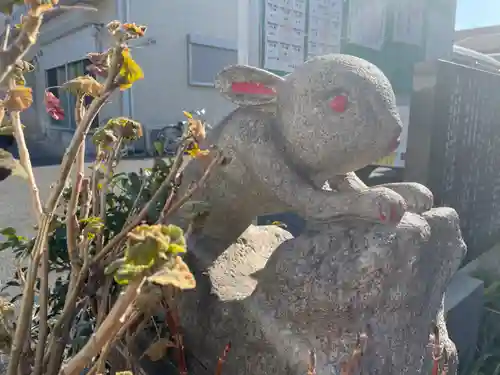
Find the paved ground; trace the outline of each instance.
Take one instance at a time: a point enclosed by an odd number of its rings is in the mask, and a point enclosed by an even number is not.
[[[34,223],[31,207],[31,199],[29,193],[28,185],[22,180],[16,177],[12,177],[0,183],[0,228],[11,226],[15,228],[23,235],[33,235],[34,232],[32,228]],[[47,197],[49,192],[50,186],[57,178],[59,169],[59,165],[35,167],[34,173],[43,199]],[[13,263],[13,254],[7,250],[0,253],[0,285],[10,278],[14,270]],[[119,164],[119,171],[128,171],[137,170],[142,167],[147,167],[151,166],[151,160],[146,159],[144,160],[126,160]]]

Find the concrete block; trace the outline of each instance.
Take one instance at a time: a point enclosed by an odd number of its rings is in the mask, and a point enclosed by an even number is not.
[[[484,286],[482,281],[459,271],[452,280],[446,292],[445,299],[445,309],[448,332],[450,337],[456,345],[459,357],[460,368],[466,367],[474,357],[475,350],[482,316],[484,300],[483,295]]]

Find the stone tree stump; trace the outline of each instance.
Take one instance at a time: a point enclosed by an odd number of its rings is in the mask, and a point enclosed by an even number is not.
[[[228,374],[305,374],[309,363],[309,350],[315,349],[317,374],[340,374],[342,363],[347,362],[353,353],[359,335],[366,335],[364,354],[359,364],[361,374],[419,374],[426,356],[431,322],[438,314],[445,289],[466,251],[458,225],[458,217],[453,209],[439,207],[421,215],[408,213],[394,230],[378,225],[345,222],[308,227],[300,237],[294,239],[284,230],[276,226],[258,227],[250,226],[235,244],[226,249],[208,269],[195,261],[191,264],[204,272],[197,275],[198,289],[183,294],[180,306],[187,346],[209,369],[213,369],[226,344],[231,342],[231,350],[223,370]]]

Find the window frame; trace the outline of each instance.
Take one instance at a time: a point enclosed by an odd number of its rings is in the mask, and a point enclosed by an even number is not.
[[[212,48],[216,50],[223,50],[227,51],[236,52],[236,57],[238,53],[237,43],[229,40],[203,36],[194,34],[187,34],[187,49],[188,85],[198,87],[215,87],[215,82],[204,82],[198,81],[193,78],[193,58],[192,47],[197,45],[198,46],[202,46]],[[237,62],[235,60],[235,65]]]
[[[70,93],[62,91],[60,87],[69,80],[69,73],[71,65],[76,64],[83,63],[83,75],[89,75],[96,78],[94,74],[86,70],[86,67],[92,63],[86,58],[83,59],[71,61],[45,70],[45,91],[50,87],[50,90],[57,90],[57,95],[52,91],[56,97],[60,99],[61,102],[66,102],[65,111],[65,116],[69,117],[68,125],[60,123],[63,121],[58,121],[50,118],[50,127],[59,131],[63,131],[74,132],[76,129],[76,123],[74,117],[74,112],[70,106]],[[56,82],[58,80],[57,71],[64,66],[64,82],[57,82],[56,85],[49,84],[49,71],[56,71]],[[91,129],[99,126],[99,114],[97,114],[91,126]],[[87,96],[86,105],[89,105],[89,99]],[[63,93],[64,99],[60,98]]]

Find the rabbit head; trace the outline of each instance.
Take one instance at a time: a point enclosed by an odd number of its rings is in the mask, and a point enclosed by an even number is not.
[[[292,73],[283,78],[261,69],[245,66],[236,66],[228,67],[219,74],[216,85],[224,96],[241,107],[273,107],[276,115],[275,125],[284,142],[287,153],[299,167],[303,167],[312,176],[324,176],[326,181],[333,174],[342,174],[361,168],[387,155],[396,148],[402,126],[396,105],[394,93],[388,79],[376,66],[362,59],[347,55],[333,54],[310,59]]]

